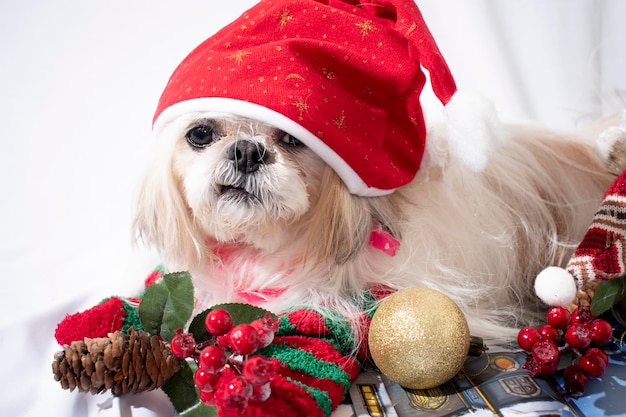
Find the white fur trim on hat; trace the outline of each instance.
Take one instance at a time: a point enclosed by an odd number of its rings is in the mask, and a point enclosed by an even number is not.
[[[574,277],[566,270],[562,268],[553,266],[545,269],[538,274],[535,280],[534,288],[537,296],[545,303],[551,306],[568,306],[574,299],[577,292],[577,286]]]
[[[334,169],[352,194],[367,197],[372,197],[390,194],[394,190],[384,190],[368,186],[348,164],[334,151],[311,132],[296,122],[277,112],[257,104],[236,99],[217,97],[207,97],[186,100],[174,104],[164,109],[155,121],[153,127],[154,134],[158,134],[166,124],[183,115],[195,112],[208,112],[212,111],[231,114],[254,119],[273,126],[292,135],[302,142]]]

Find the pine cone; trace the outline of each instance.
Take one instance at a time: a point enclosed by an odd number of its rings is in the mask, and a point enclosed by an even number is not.
[[[99,393],[109,389],[115,395],[148,391],[161,387],[168,379],[181,369],[181,361],[172,355],[168,345],[157,336],[153,336],[143,331],[131,328],[128,335],[120,331],[111,334],[106,338],[86,338],[82,341],[76,341],[69,345],[64,345],[64,350],[56,353],[52,365],[55,380],[60,382],[63,388],[72,391],[77,388],[80,392]]]

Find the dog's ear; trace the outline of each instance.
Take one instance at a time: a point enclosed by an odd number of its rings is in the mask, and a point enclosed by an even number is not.
[[[306,262],[312,260],[319,263],[333,261],[339,264],[343,264],[355,258],[363,249],[369,240],[372,226],[372,218],[365,198],[350,194],[343,182],[331,168],[327,167],[322,175],[318,198],[311,210],[312,216],[310,220],[306,238]]]
[[[183,269],[189,269],[199,263],[204,250],[204,246],[194,224],[190,209],[183,197],[181,181],[174,172],[171,154],[174,150],[175,143],[170,149],[159,149],[148,169],[139,188],[133,227],[137,238],[149,245],[155,246],[159,253],[168,258],[162,260]]]

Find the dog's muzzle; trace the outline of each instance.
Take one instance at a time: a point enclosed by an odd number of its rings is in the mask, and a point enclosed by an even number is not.
[[[227,158],[234,163],[234,166],[237,171],[242,174],[250,174],[256,172],[262,165],[266,165],[273,162],[273,156],[262,143],[256,142],[249,140],[239,140],[231,145],[227,150],[226,153]]]

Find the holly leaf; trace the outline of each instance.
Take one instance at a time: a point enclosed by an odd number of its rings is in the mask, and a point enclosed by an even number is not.
[[[194,371],[190,365],[186,360],[182,369],[168,380],[161,388],[168,396],[178,415],[182,417],[216,417],[216,408],[207,406],[201,402],[193,381],[193,375]]]
[[[598,316],[610,309],[615,304],[626,297],[626,277],[623,277],[606,281],[601,281],[597,286],[592,300],[590,304],[592,314]]]
[[[165,340],[170,341],[178,328],[183,328],[191,316],[194,302],[193,287],[191,276],[188,272],[177,272],[164,275],[161,279],[147,288],[138,309],[140,320],[144,330],[154,335],[161,335]]]
[[[189,327],[189,332],[193,334],[196,341],[200,342],[208,340],[212,337],[205,328],[205,319],[209,312],[215,309],[223,309],[229,312],[233,320],[233,326],[244,323],[249,323],[257,319],[263,318],[268,313],[275,317],[272,313],[266,310],[249,304],[239,303],[226,303],[217,305],[216,305],[200,313],[193,319]]]

